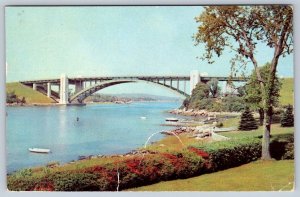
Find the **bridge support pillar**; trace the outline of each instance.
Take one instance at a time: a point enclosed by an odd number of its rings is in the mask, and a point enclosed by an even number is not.
[[[193,90],[196,86],[201,80],[199,71],[195,70],[193,70],[192,72],[191,70],[190,77],[190,95],[192,95],[192,92]]]
[[[47,85],[47,97],[51,97],[51,83],[48,82]]]
[[[37,90],[37,84],[35,83],[33,83],[33,90]]]
[[[75,84],[75,94],[82,90],[83,90],[83,82],[81,81],[76,81]]]
[[[69,89],[68,79],[66,75],[64,73],[62,76],[61,74],[60,83],[60,104],[67,104],[69,103],[68,99]]]

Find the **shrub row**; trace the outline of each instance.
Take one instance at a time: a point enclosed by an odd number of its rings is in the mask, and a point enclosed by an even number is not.
[[[117,187],[120,190],[149,184],[165,180],[169,180],[181,178],[185,178],[198,175],[205,171],[205,163],[203,158],[195,152],[187,150],[184,150],[180,152],[172,152],[156,154],[138,155],[111,163],[70,171],[46,174],[45,176],[37,177],[31,173],[24,173],[21,171],[8,177],[8,190],[23,191],[37,190],[41,191],[45,190],[58,191],[116,191]]]
[[[179,152],[169,152],[153,154],[137,155],[123,158],[114,162],[69,171],[57,172],[51,172],[41,175],[33,173],[29,170],[20,171],[8,177],[8,189],[16,191],[38,190],[43,191],[47,190],[54,191],[115,191],[150,184],[161,181],[181,178],[185,178],[238,166],[259,159],[261,154],[261,138],[243,138],[232,140],[209,143],[204,145],[197,145],[191,146],[184,150]],[[277,153],[276,157],[283,159],[293,159],[293,135],[280,137],[272,141],[272,151]]]
[[[205,145],[195,146],[195,148],[203,150],[209,154],[209,161],[212,165],[211,167],[211,171],[216,171],[225,169],[238,166],[259,159],[261,155],[261,141],[259,138],[255,138],[243,138],[235,140],[223,141],[216,142]]]

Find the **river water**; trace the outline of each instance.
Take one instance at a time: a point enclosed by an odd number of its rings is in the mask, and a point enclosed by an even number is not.
[[[146,103],[116,104],[105,104],[65,107],[67,106],[27,107],[7,107],[6,142],[6,149],[7,155],[6,159],[7,171],[11,172],[22,168],[43,165],[53,161],[57,161],[61,163],[67,162],[78,159],[79,155],[95,155],[122,154],[139,147],[143,147],[145,142],[152,133],[159,131],[171,129],[173,127],[160,126],[165,122],[165,118],[172,116],[165,111],[180,107],[180,103],[172,102],[148,102]],[[32,153],[27,150],[31,147],[44,148],[52,149],[50,154],[42,154]],[[151,142],[161,139],[164,135],[158,134],[151,138]],[[145,116],[146,119],[140,118]]]

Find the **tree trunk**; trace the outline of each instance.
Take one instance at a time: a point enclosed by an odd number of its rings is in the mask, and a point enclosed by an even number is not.
[[[265,114],[264,121],[264,130],[262,142],[262,160],[269,160],[271,159],[270,150],[270,139],[271,125],[272,113],[268,112],[270,111],[268,109]]]
[[[264,127],[264,131],[262,143],[262,160],[269,160],[271,159],[270,150],[270,136],[272,120],[273,110],[273,102],[272,97],[274,90],[275,81],[276,75],[276,70],[278,62],[280,51],[280,47],[275,47],[275,52],[273,60],[272,60],[269,74],[268,79],[266,84],[265,99],[265,114]]]
[[[259,110],[259,116],[260,124],[259,122],[260,126],[263,126],[264,120],[264,112],[263,108],[259,108],[258,112]]]

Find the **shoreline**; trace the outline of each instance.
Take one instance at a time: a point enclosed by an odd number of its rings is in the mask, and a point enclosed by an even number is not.
[[[73,106],[77,106],[82,104],[73,104],[72,103],[68,104],[52,103],[27,103],[23,104],[17,103],[6,103],[6,107],[20,107],[43,106],[68,106],[66,105]],[[130,103],[124,103],[106,102],[89,102],[83,103],[83,105],[89,105],[106,104],[113,104],[124,105],[128,105],[132,103],[144,103],[142,102],[151,103],[155,103],[174,102],[178,102],[180,101],[172,100],[162,100],[150,101],[144,100],[146,101],[133,101]]]
[[[178,115],[194,117],[212,117],[216,118],[216,116],[240,116],[241,114],[241,112],[213,112],[205,110],[197,110],[191,109],[187,110],[183,109],[172,109],[174,110],[169,110],[168,113]]]

